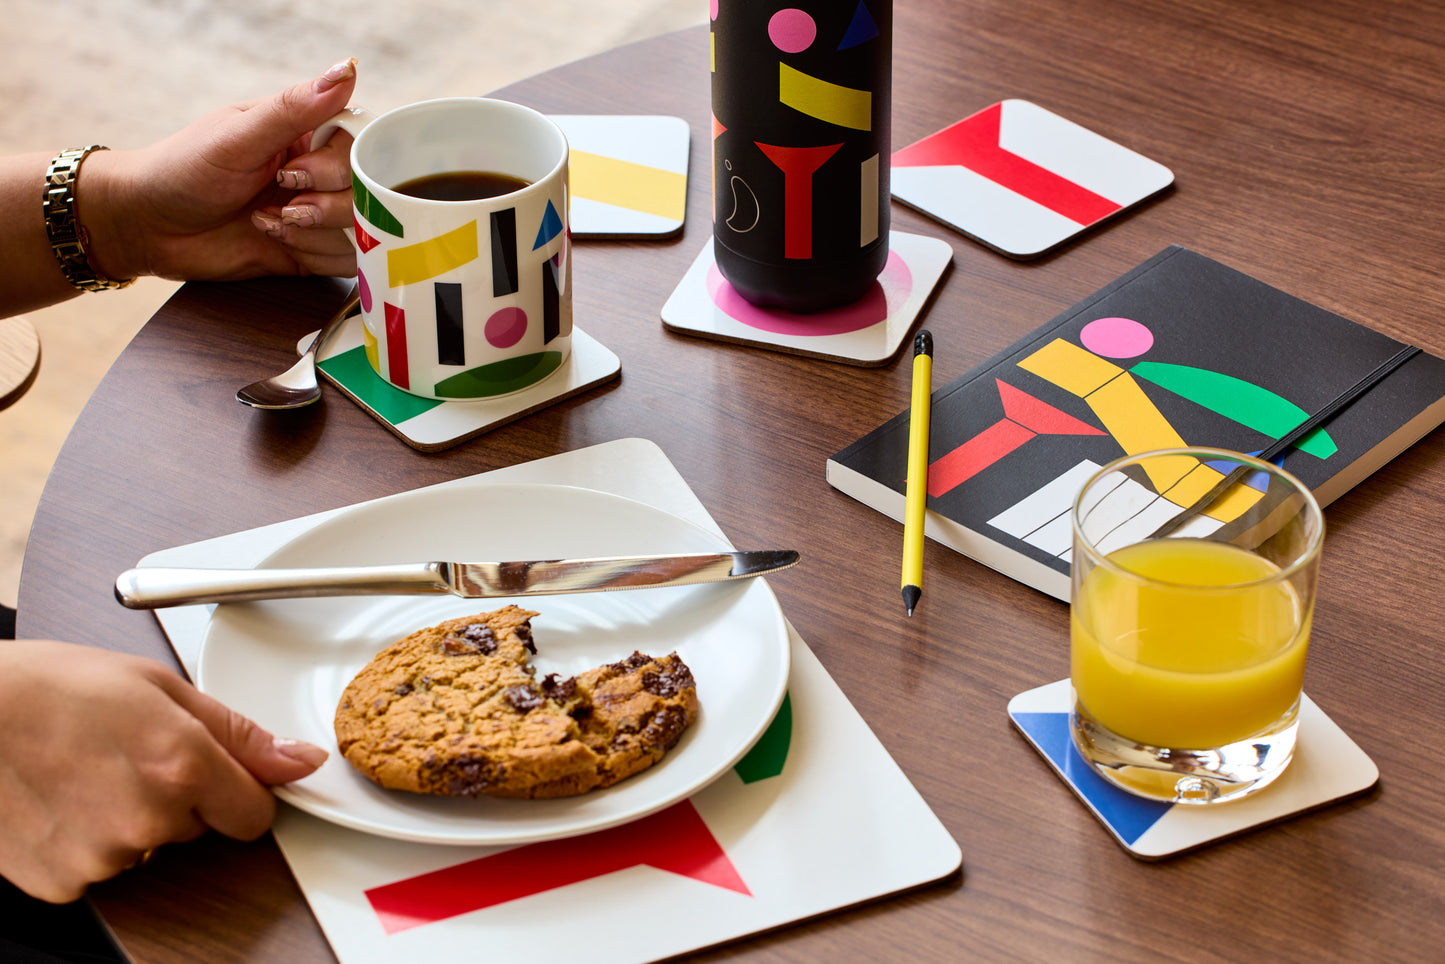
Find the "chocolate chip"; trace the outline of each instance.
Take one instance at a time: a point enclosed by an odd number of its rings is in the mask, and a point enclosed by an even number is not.
[[[542,705],[543,697],[531,687],[526,685],[516,685],[504,690],[502,696],[517,712],[525,714]]]
[[[644,690],[659,697],[671,697],[684,690],[695,687],[695,682],[689,668],[678,659],[673,658],[660,663],[664,667],[661,672],[647,671],[642,674],[641,685]]]
[[[620,673],[625,673],[644,665],[652,661],[652,657],[644,655],[638,651],[634,651],[634,653],[625,660],[608,664],[608,668]]]
[[[462,635],[467,639],[477,643],[490,651],[495,649],[496,642],[494,632],[487,624],[473,623],[463,628]]]
[[[447,655],[489,655],[496,651],[497,645],[496,637],[492,629],[484,624],[474,623],[447,634],[439,644],[440,651]]]
[[[483,756],[466,754],[444,762],[429,754],[423,764],[423,783],[439,792],[452,796],[477,797],[497,781],[497,767],[494,762]]]
[[[558,674],[552,673],[546,676],[540,685],[544,695],[560,703],[565,703],[574,697],[576,689],[576,677],[569,677],[563,680],[558,680]]]
[[[401,697],[408,695],[413,691],[413,687],[411,683],[404,682],[394,688],[394,695]]]
[[[533,638],[533,634],[529,620],[516,626],[514,631],[517,636],[523,643],[525,648],[532,654],[536,654],[537,650]]]
[[[655,741],[665,749],[669,749],[677,742],[686,726],[686,714],[680,707],[666,706],[657,710],[641,732],[641,739],[645,742]]]

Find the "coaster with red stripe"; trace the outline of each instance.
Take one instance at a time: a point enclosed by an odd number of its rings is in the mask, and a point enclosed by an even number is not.
[[[893,153],[891,160],[891,194],[897,199],[1010,257],[1028,259],[1040,256],[1091,227],[1151,197],[1174,182],[1169,168],[1027,101],[1012,99],[999,102]]]

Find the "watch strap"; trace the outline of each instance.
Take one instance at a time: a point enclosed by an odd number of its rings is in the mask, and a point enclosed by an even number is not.
[[[66,279],[76,288],[87,291],[118,289],[130,285],[134,279],[115,281],[100,275],[90,263],[87,252],[88,235],[79,218],[76,197],[76,183],[82,163],[91,153],[109,149],[101,145],[61,151],[50,163],[46,172],[42,207],[47,236],[53,252]]]

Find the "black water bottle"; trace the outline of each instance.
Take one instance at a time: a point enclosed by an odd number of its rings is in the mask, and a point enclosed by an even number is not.
[[[795,0],[801,6],[783,7],[775,0],[712,0],[712,57],[714,252],[718,269],[739,294],[755,305],[808,313],[857,301],[874,284],[888,257],[892,0]]]

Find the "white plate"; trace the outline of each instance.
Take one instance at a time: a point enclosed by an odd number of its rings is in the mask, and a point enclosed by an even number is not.
[[[692,795],[734,765],[768,727],[786,691],[790,663],[787,627],[775,597],[763,580],[752,580],[699,586],[510,599],[541,614],[533,619],[537,673],[568,676],[639,651],[655,656],[677,651],[698,680],[699,718],[661,763],[613,787],[577,797],[538,801],[432,797],[382,789],[359,774],[337,753],[332,719],[342,690],[360,668],[389,643],[429,624],[505,605],[504,599],[465,600],[452,597],[359,596],[218,605],[209,623],[199,658],[197,685],[274,733],[332,748],[332,757],[312,776],[276,790],[279,797],[305,811],[352,829],[417,842],[465,845],[513,844],[585,833],[633,820]],[[477,482],[416,491],[357,506],[312,528],[274,552],[258,568],[374,564],[436,560],[493,561],[728,550],[717,536],[652,507],[598,491],[571,487]]]

